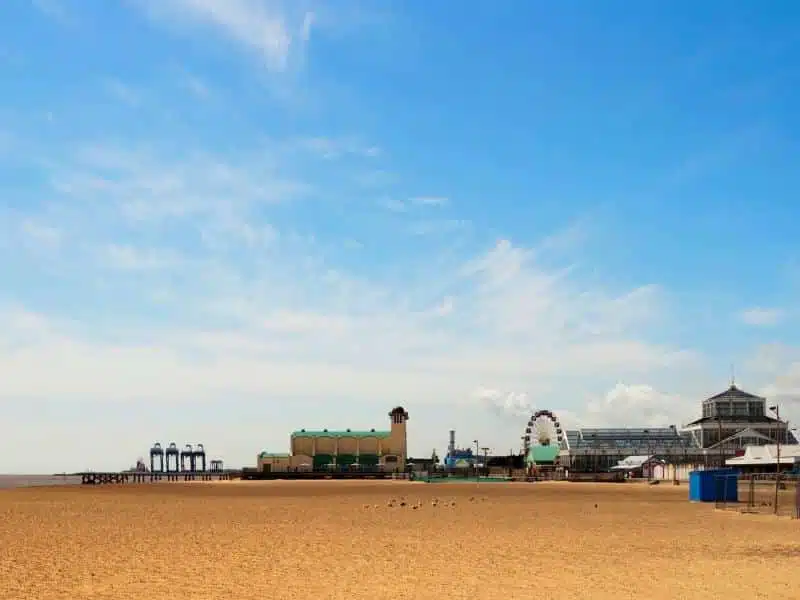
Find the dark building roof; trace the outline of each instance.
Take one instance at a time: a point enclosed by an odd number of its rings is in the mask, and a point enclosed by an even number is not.
[[[763,400],[764,398],[744,391],[740,389],[733,383],[728,389],[708,398],[707,400],[726,399],[742,399]]]
[[[777,419],[767,416],[729,415],[723,415],[719,418],[726,423],[740,423],[747,424],[751,423],[755,424],[772,423],[780,423],[785,424],[785,421],[778,421]],[[708,416],[696,420],[686,424],[688,426],[705,423],[717,423],[719,417],[715,416]]]

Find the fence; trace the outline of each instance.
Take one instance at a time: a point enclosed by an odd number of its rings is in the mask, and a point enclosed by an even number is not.
[[[743,513],[760,514],[772,514],[800,519],[800,483],[798,476],[794,475],[760,474],[748,474],[738,476],[737,495],[733,494],[726,479],[732,475],[723,475],[715,478],[716,494],[716,508],[737,510]]]

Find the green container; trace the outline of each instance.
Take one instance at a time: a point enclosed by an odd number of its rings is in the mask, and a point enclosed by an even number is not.
[[[379,464],[379,456],[376,454],[360,454],[359,459],[359,463],[364,467],[377,467]]]
[[[318,471],[319,470],[326,470],[328,467],[328,465],[334,463],[334,459],[333,455],[329,454],[316,454],[313,458],[313,469]]]
[[[352,454],[339,454],[336,458],[337,465],[341,468],[349,468],[351,464],[357,463],[356,455]]]

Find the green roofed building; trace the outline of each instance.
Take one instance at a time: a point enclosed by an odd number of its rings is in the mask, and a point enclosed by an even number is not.
[[[406,424],[409,414],[401,407],[396,407],[389,413],[390,421],[390,430],[322,429],[299,429],[292,432],[290,438],[291,454],[286,457],[262,453],[259,457],[259,469],[310,468],[321,470],[332,468],[367,467],[372,468],[381,466],[389,470],[401,470],[405,468],[407,457],[407,443]]]

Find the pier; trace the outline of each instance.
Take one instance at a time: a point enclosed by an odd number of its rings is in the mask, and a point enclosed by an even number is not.
[[[82,485],[97,485],[139,483],[176,482],[230,480],[238,476],[238,472],[228,471],[156,472],[141,472],[131,471],[129,472],[89,472],[79,473]]]
[[[223,461],[219,459],[209,459],[207,468],[207,455],[203,444],[186,444],[184,450],[179,450],[177,442],[170,442],[165,449],[160,442],[155,442],[149,451],[150,463],[149,471],[142,457],[138,460],[135,469],[116,472],[95,472],[91,471],[74,474],[81,477],[81,485],[100,485],[134,483],[178,482],[228,480],[239,476],[239,471],[225,470]]]

